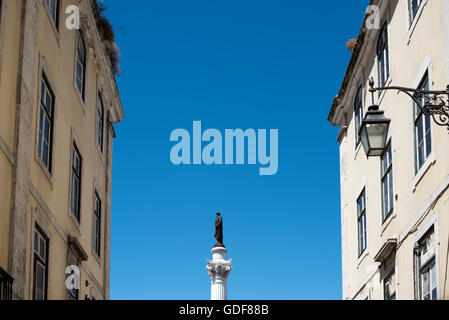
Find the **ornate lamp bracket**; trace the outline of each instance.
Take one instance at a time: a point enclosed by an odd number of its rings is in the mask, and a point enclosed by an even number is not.
[[[372,101],[374,105],[374,93],[378,91],[393,90],[397,90],[406,94],[413,100],[416,105],[424,115],[432,116],[435,123],[440,126],[446,126],[449,132],[449,84],[446,89],[447,90],[442,91],[426,90],[409,88],[396,86],[386,87],[374,87],[374,79],[370,77],[369,82],[370,88],[369,90],[372,95]]]

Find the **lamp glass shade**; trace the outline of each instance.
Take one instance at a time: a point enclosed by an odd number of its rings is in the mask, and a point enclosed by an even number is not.
[[[385,150],[389,128],[390,120],[383,117],[383,111],[379,111],[374,108],[372,108],[367,114],[366,118],[364,120],[360,129],[360,138],[366,154],[368,157],[373,156],[381,156]]]

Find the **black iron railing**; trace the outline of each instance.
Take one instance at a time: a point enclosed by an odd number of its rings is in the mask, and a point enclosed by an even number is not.
[[[12,300],[12,287],[14,279],[3,269],[0,266],[0,300]]]

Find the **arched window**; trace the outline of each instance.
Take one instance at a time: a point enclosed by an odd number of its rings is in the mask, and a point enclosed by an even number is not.
[[[87,57],[85,45],[80,32],[77,33],[76,44],[75,77],[76,86],[83,100],[84,100],[85,93],[86,63]]]
[[[378,74],[379,86],[383,87],[385,85],[390,73],[389,58],[388,34],[388,26],[389,25],[385,24],[380,33],[377,45]]]
[[[360,141],[360,138],[359,131],[361,127],[363,120],[364,115],[363,106],[363,93],[362,86],[360,86],[357,91],[356,97],[354,101],[354,105],[355,123],[355,135],[356,145],[358,145]]]

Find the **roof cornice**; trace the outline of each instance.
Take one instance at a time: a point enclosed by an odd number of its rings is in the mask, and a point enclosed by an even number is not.
[[[357,38],[357,43],[354,49],[349,63],[341,86],[338,95],[334,99],[330,111],[328,115],[328,120],[332,125],[336,125],[334,119],[336,112],[337,108],[341,105],[342,101],[345,96],[356,66],[363,48],[366,44],[365,40],[366,36],[369,31],[366,27],[366,22],[369,15],[365,15],[364,19]],[[383,0],[370,0],[370,5],[375,5],[381,2]]]
[[[81,14],[83,18],[83,23],[87,30],[85,30],[89,38],[89,44],[94,52],[97,69],[98,78],[103,90],[103,97],[110,113],[112,123],[118,123],[125,117],[118,88],[109,57],[106,51],[106,46],[99,33],[94,13],[97,4],[95,0],[78,0],[80,4]]]

